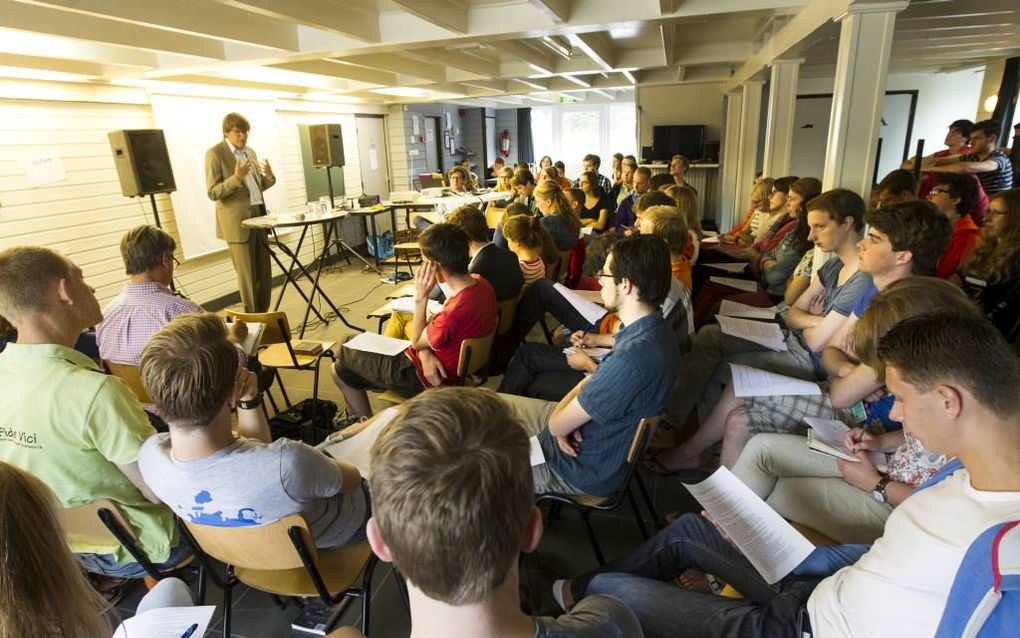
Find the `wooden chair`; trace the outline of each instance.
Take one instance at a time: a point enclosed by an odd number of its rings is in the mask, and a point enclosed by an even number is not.
[[[57,516],[68,542],[99,546],[122,546],[145,571],[147,575],[147,583],[151,587],[156,581],[179,572],[193,562],[194,556],[189,556],[176,565],[160,569],[154,564],[138,544],[135,532],[117,505],[109,499],[98,499],[79,506],[59,508]]]
[[[486,207],[485,214],[486,222],[489,229],[492,230],[496,229],[499,223],[506,211],[506,207],[498,207],[491,203]]]
[[[518,298],[513,298],[498,302],[498,323],[495,336],[499,337],[508,333],[513,326]]]
[[[563,251],[559,251],[559,255],[560,259],[559,266],[555,280],[562,283],[567,277],[569,270],[570,261],[574,251],[574,249]]]
[[[605,497],[580,494],[550,493],[538,495],[536,501],[552,501],[555,508],[564,504],[574,507],[580,514],[589,540],[599,565],[605,565],[604,556],[593,529],[590,519],[591,511],[608,511],[617,508],[626,496],[634,514],[636,523],[643,538],[648,539],[649,535],[631,487],[631,480],[635,481],[657,528],[663,525],[641,477],[635,470],[659,421],[659,416],[642,419],[637,424],[626,458],[627,470],[625,479],[620,490],[615,493]]]
[[[291,331],[286,313],[280,311],[257,313],[246,313],[227,310],[226,314],[230,317],[247,322],[257,322],[265,324],[257,357],[262,366],[272,369],[286,406],[290,408],[291,404],[278,369],[313,370],[314,376],[312,396],[316,409],[319,380],[319,367],[323,358],[332,356],[336,341],[322,341],[303,339],[304,342],[318,343],[323,349],[315,355],[295,353],[291,340]],[[267,389],[266,393],[275,411],[279,411],[275,401]]]
[[[488,365],[496,331],[482,337],[464,340],[461,345],[458,363],[457,374],[461,384],[469,384],[471,376],[483,371]],[[407,398],[392,390],[388,389],[376,395],[379,399],[390,403],[399,404],[405,402]],[[484,383],[484,377],[480,383]]]
[[[337,629],[328,634],[325,638],[365,638],[361,632],[353,627],[345,626]]]
[[[317,549],[303,517],[297,513],[271,523],[241,527],[219,527],[182,521],[182,531],[192,543],[204,567],[214,582],[223,592],[224,615],[223,638],[230,638],[232,589],[239,583],[271,594],[279,607],[285,605],[278,597],[318,597],[327,605],[336,605],[346,597],[362,598],[362,630],[367,637],[369,632],[371,579],[377,561],[366,540],[349,548],[333,549]],[[219,576],[209,557],[226,564],[223,576]],[[327,632],[337,619],[333,617],[326,626]]]
[[[141,380],[139,367],[128,365],[115,363],[103,360],[103,365],[110,374],[123,380],[137,397],[140,403],[145,404],[152,403]]]

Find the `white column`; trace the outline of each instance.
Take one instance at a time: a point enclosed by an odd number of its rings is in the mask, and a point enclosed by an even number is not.
[[[763,175],[775,178],[789,175],[791,164],[792,146],[799,68],[804,59],[774,60],[771,70],[768,100],[768,108],[764,149]]]
[[[717,221],[720,231],[725,232],[734,225],[737,216],[736,209],[737,183],[736,179],[739,150],[742,96],[742,91],[738,90],[727,94],[726,108],[724,128],[724,144],[721,155],[720,180],[720,217]]]
[[[840,43],[837,60],[834,92],[822,182],[825,189],[841,187],[855,191],[867,199],[872,185],[876,148],[884,99],[889,59],[896,14],[908,6],[908,2],[891,2],[853,5],[838,19],[841,23]]]
[[[756,171],[756,163],[760,134],[760,126],[763,86],[764,80],[754,80],[742,84],[741,124],[740,143],[738,155],[736,182],[736,200],[733,214],[738,219],[747,209]]]

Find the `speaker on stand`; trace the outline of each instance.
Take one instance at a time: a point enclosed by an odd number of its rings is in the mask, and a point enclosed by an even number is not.
[[[344,151],[341,126],[337,124],[320,124],[308,126],[309,142],[313,167],[326,169],[331,207],[335,209],[335,195],[332,182],[331,169],[345,166]],[[343,240],[339,220],[334,229],[336,236],[331,240],[350,255],[352,255],[363,263],[365,268],[381,273],[375,266]]]

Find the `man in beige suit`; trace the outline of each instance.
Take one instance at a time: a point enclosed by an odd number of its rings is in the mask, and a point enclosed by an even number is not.
[[[268,312],[271,300],[272,278],[268,248],[259,231],[250,231],[242,226],[242,220],[266,214],[263,191],[273,186],[277,181],[267,160],[260,167],[254,150],[246,145],[250,123],[238,113],[230,113],[224,117],[222,128],[225,139],[208,150],[205,159],[205,171],[208,197],[216,202],[216,236],[227,242],[237,277],[241,298],[246,312]]]

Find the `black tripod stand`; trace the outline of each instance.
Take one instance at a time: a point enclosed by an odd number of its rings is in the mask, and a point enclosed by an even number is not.
[[[363,263],[365,268],[372,270],[379,274],[383,274],[380,270],[359,253],[342,238],[341,227],[342,218],[334,222],[335,226],[335,237],[333,237],[333,243],[338,246],[338,255],[344,257],[350,265],[350,256],[352,255]],[[335,198],[331,175],[331,166],[326,166],[325,169],[327,173],[327,181],[329,192],[331,211],[335,208]]]

